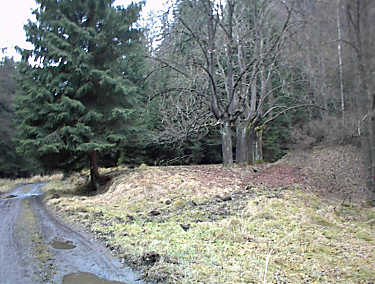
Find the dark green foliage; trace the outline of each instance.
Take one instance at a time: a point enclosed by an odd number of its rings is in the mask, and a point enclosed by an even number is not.
[[[126,8],[112,6],[112,0],[70,1],[38,0],[39,8],[33,12],[37,19],[36,23],[29,22],[25,27],[28,41],[34,44],[34,50],[22,50],[23,61],[20,66],[22,95],[18,97],[17,106],[19,129],[18,133],[19,151],[38,159],[44,168],[68,171],[77,170],[87,165],[88,155],[91,163],[96,163],[96,153],[103,156],[116,157],[116,147],[132,142],[130,138],[137,125],[136,121],[141,115],[142,104],[141,100],[143,85],[143,48],[141,44],[142,32],[133,25],[138,19],[141,6],[133,4]]]
[[[16,153],[16,146],[13,140],[15,134],[13,122],[15,115],[15,113],[12,105],[16,94],[16,65],[13,59],[5,57],[0,62],[0,138],[0,177],[10,177],[25,176],[38,170],[37,165],[28,162],[20,155]]]
[[[5,177],[13,175],[14,172],[16,172],[18,167],[17,162],[17,157],[14,146],[11,139],[14,133],[12,133],[12,124],[11,124],[14,114],[13,110],[11,106],[13,98],[14,98],[16,89],[15,85],[15,81],[13,77],[15,73],[15,66],[13,60],[6,58],[0,63],[0,138],[1,136],[0,145],[0,177]]]
[[[199,164],[217,164],[222,162],[221,147],[221,139],[219,131],[217,128],[212,128],[206,135],[195,139],[191,138],[184,141],[180,141],[179,143],[159,145],[154,144],[154,154],[155,164],[160,165],[176,165]]]
[[[290,143],[290,123],[287,115],[283,115],[275,121],[267,126],[263,134],[263,151],[264,161],[273,162],[279,159],[286,154],[287,147],[289,146],[288,143]]]
[[[192,154],[193,162],[197,164],[215,164],[222,163],[222,157],[221,140],[220,129],[216,127],[211,129],[210,130],[205,137],[201,137],[197,142],[194,148],[192,148]]]

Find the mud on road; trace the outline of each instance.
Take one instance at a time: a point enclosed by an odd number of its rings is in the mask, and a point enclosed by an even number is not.
[[[65,284],[72,283],[103,283],[126,283],[130,284],[141,283],[140,275],[128,268],[123,266],[119,261],[111,256],[104,246],[93,241],[90,237],[67,226],[50,214],[43,205],[42,200],[43,191],[41,189],[44,183],[19,186],[7,194],[0,195],[0,283],[5,284],[30,283],[61,283]]]

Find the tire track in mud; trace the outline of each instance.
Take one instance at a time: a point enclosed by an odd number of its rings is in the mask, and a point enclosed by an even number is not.
[[[7,198],[0,198],[0,284],[30,283],[95,283],[96,279],[102,283],[125,283],[129,284],[142,283],[139,279],[140,275],[128,268],[122,266],[120,262],[111,256],[105,247],[91,240],[89,236],[74,230],[61,222],[51,215],[43,205],[41,187],[45,184],[22,185],[12,191]],[[117,282],[103,281],[105,279]]]
[[[17,241],[16,230],[16,225],[20,209],[22,206],[22,200],[13,201],[9,200],[0,200],[0,216],[1,214],[0,223],[0,281],[7,283],[15,283],[19,282],[19,279],[30,279],[31,277],[30,271],[23,265],[26,260],[24,256],[19,254],[21,250],[21,244]]]

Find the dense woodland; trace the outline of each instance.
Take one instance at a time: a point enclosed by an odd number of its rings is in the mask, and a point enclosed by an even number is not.
[[[106,180],[99,175],[98,166],[133,165],[144,163],[156,165],[222,163],[226,166],[276,160],[295,147],[306,148],[322,143],[335,144],[354,144],[362,150],[368,173],[367,186],[375,192],[375,166],[374,81],[372,77],[374,62],[374,34],[371,29],[375,16],[375,3],[370,0],[221,0],[174,0],[166,11],[147,22],[139,20],[143,3],[122,7],[114,7],[111,0],[68,1],[38,0],[39,8],[34,11],[36,22],[29,21],[25,28],[27,40],[35,46],[32,50],[18,49],[23,59],[18,62],[4,56],[0,64],[0,128],[2,139],[0,143],[0,177],[10,177],[57,171],[68,173],[90,167],[92,184],[95,189]]]

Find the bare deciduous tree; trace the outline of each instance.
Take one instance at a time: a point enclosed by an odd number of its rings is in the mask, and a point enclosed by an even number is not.
[[[233,129],[236,128],[237,143],[236,162],[247,162],[262,158],[262,131],[266,122],[272,121],[271,116],[277,113],[285,111],[285,105],[271,104],[274,88],[271,82],[278,70],[277,66],[286,36],[290,17],[290,9],[280,1],[268,1],[264,0],[244,1],[227,0],[223,3],[215,1],[206,0],[186,1],[177,1],[174,15],[175,21],[169,29],[168,33],[155,60],[165,67],[169,67],[175,75],[175,82],[189,81],[189,84],[183,84],[187,89],[179,94],[199,96],[198,101],[206,100],[216,121],[215,125],[221,125],[223,164],[230,167],[233,163]],[[181,105],[181,99],[177,105],[175,98],[174,103],[178,110]],[[283,17],[275,17],[277,11],[280,15],[281,9]],[[196,99],[188,100],[183,100],[196,103]],[[200,84],[193,83],[199,80]],[[168,128],[173,129],[172,124]],[[180,125],[180,129],[185,128]]]

